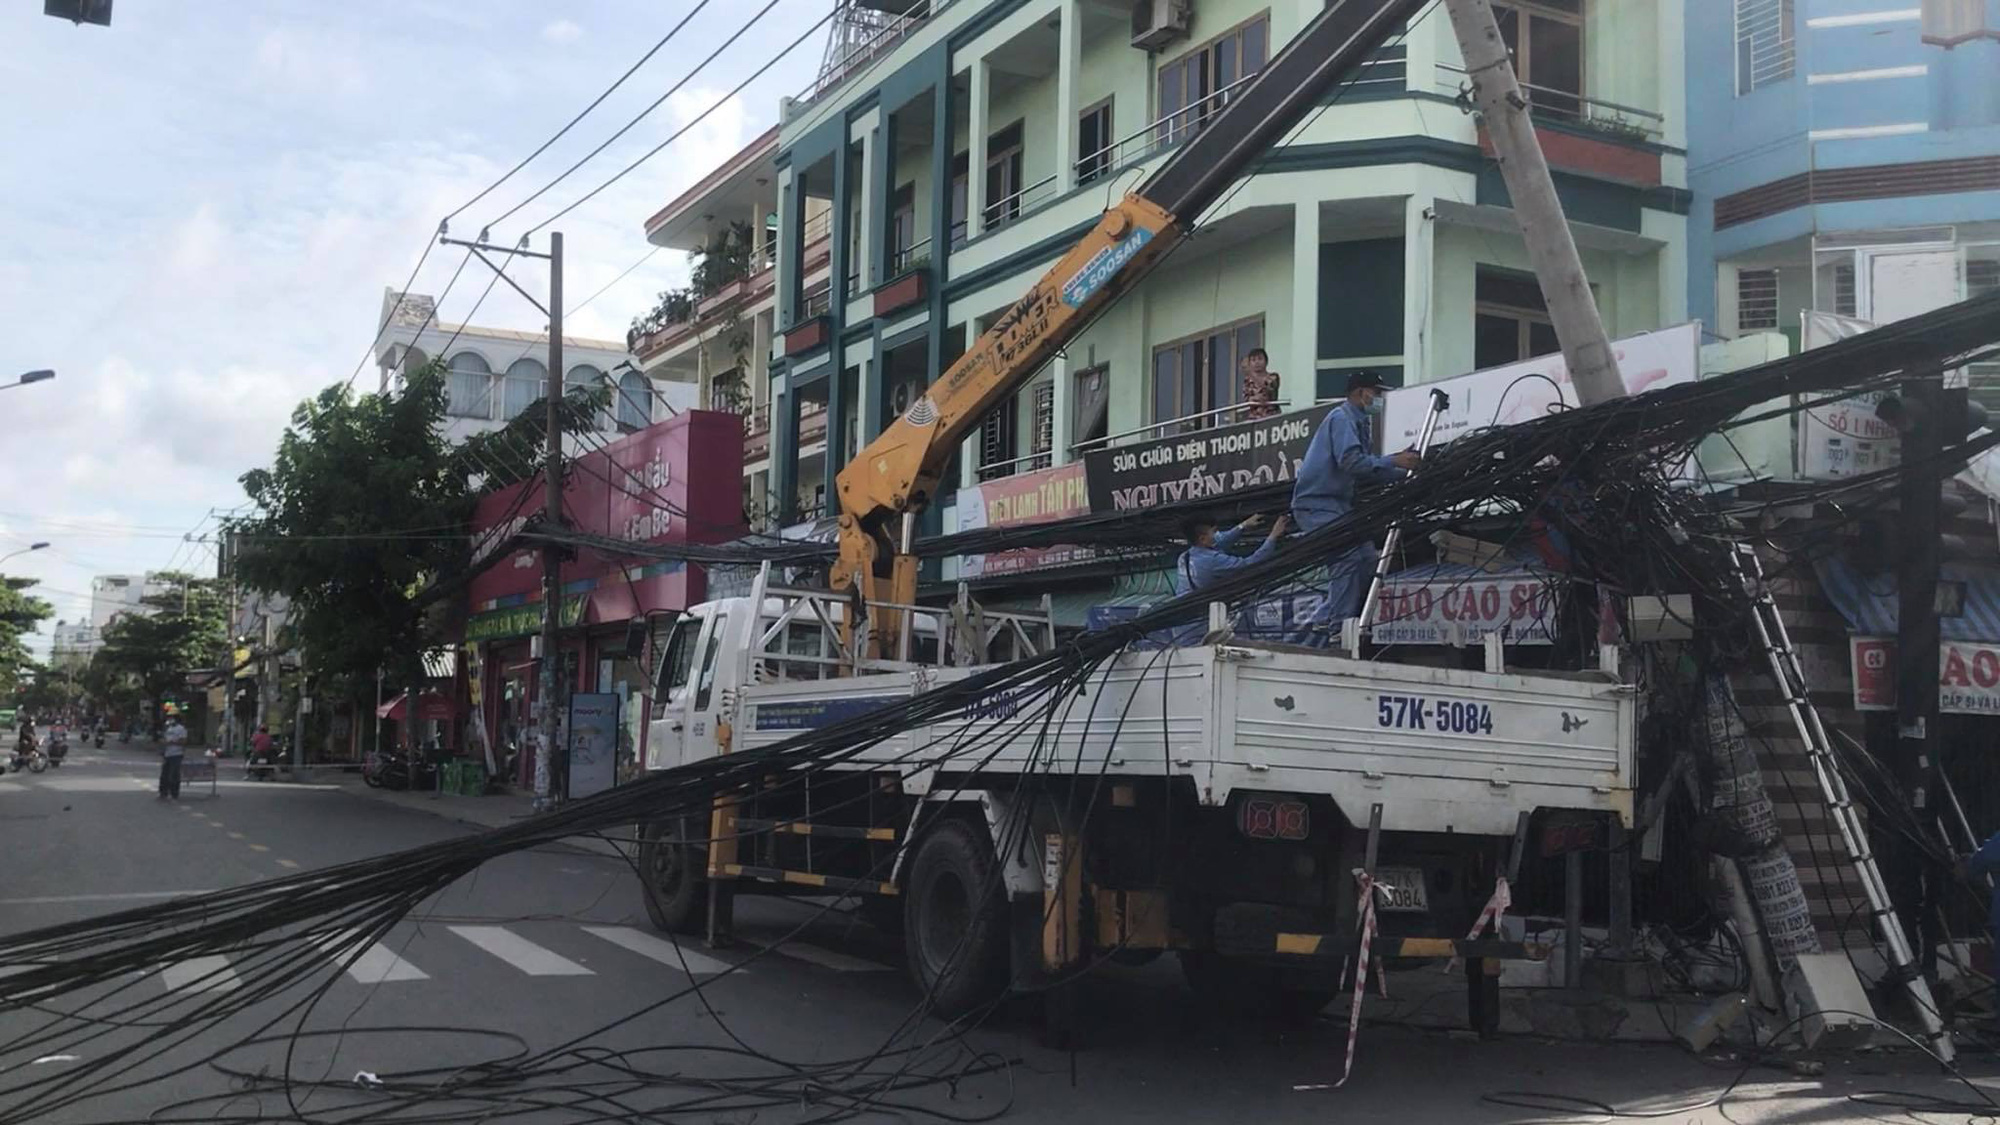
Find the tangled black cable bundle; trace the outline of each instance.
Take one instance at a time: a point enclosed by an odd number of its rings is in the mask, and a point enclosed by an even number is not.
[[[1003,750],[1026,741],[1025,762],[1000,785],[1025,786],[1029,775],[1067,774],[1075,787],[1103,779],[1110,760],[1086,761],[1062,736],[1085,694],[1092,673],[1147,634],[1203,617],[1209,602],[1247,603],[1396,523],[1413,534],[1501,516],[1558,534],[1569,544],[1572,572],[1627,592],[1693,593],[1705,622],[1738,623],[1745,606],[1727,553],[1738,531],[1731,512],[1688,484],[1682,471],[1702,437],[1728,429],[1761,405],[1882,388],[1903,377],[1922,376],[2000,339],[2000,292],[1751,370],[1466,435],[1431,455],[1413,477],[1362,498],[1350,518],[1288,542],[1271,557],[1105,631],[1083,634],[1040,655],[997,666],[766,748],[739,751],[657,773],[514,826],[327,868],[36,930],[8,938],[0,974],[0,1010],[26,1013],[36,1025],[0,1043],[0,1124],[28,1121],[210,1061],[261,1092],[282,1092],[293,1118],[307,1119],[301,1100],[326,1089],[292,1075],[292,1053],[308,1017],[337,975],[426,900],[490,859],[564,838],[706,813],[720,800],[802,783],[900,734],[947,725],[888,762],[872,754],[867,767],[977,777]],[[629,1120],[687,1110],[743,1110],[808,1101],[829,1121],[872,1108],[946,1116],[908,1101],[909,1094],[1005,1073],[1006,1061],[971,1047],[962,1035],[985,1011],[919,1038],[921,1007],[874,1052],[835,1062],[796,1066],[760,1055],[746,1045],[613,1051],[589,1041],[633,1014],[548,1051],[498,1058],[440,1073],[409,1071],[363,1089],[344,1082],[341,1104],[318,1109],[310,1120],[408,1122],[498,1121],[529,1112],[559,1111],[565,1121]],[[1157,550],[1174,511],[1107,516],[949,537],[951,550],[987,550],[1078,541]],[[233,991],[131,998],[136,972],[224,953],[242,983]],[[258,1078],[224,1059],[241,1048],[286,1044],[286,1062],[276,1078]],[[190,1064],[174,1054],[229,1022],[228,1047]],[[17,1066],[25,1057],[92,1047],[82,1062],[58,1071]],[[1026,702],[1009,720],[981,717],[980,705],[1001,694]],[[1986,434],[1947,452],[1956,461],[1995,443]],[[251,1120],[205,1102],[199,1121]],[[707,1004],[696,983],[640,1011],[689,996]],[[1843,481],[1823,490],[1830,496],[1865,486]],[[733,1077],[721,1060],[755,1063]],[[1056,767],[1058,745],[1075,756]]]

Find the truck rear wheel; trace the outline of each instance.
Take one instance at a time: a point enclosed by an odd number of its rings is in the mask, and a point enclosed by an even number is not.
[[[706,920],[708,897],[704,848],[689,841],[683,821],[676,819],[649,823],[642,832],[638,861],[647,912],[654,927],[665,932],[685,934],[700,933]]]
[[[947,1017],[962,1015],[998,998],[1006,984],[1008,941],[1004,900],[995,869],[991,843],[985,834],[962,820],[947,820],[923,837],[911,866],[905,894],[904,936],[907,962],[913,981],[928,997],[934,1010]]]

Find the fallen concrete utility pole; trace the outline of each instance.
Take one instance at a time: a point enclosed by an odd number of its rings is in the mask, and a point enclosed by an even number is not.
[[[1482,117],[1578,398],[1582,405],[1595,405],[1627,394],[1536,134],[1489,0],[1444,0],[1472,88],[1472,103]]]

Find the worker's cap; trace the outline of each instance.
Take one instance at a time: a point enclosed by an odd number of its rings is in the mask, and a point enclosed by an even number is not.
[[[1347,377],[1346,390],[1350,393],[1359,389],[1388,389],[1389,385],[1379,373],[1373,370],[1364,369],[1351,372]]]

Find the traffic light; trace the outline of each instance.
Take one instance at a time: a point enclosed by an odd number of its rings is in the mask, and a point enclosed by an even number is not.
[[[113,0],[45,0],[45,15],[69,20],[78,26],[87,23],[100,26],[109,26],[111,22]]]

